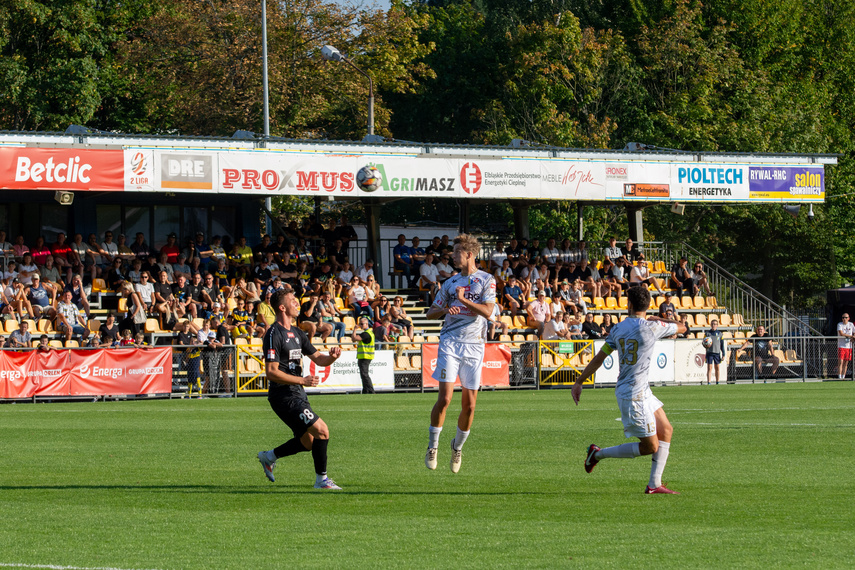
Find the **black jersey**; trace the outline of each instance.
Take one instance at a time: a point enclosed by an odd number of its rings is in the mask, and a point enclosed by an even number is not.
[[[265,333],[263,341],[263,349],[265,362],[278,362],[279,370],[287,374],[299,377],[303,377],[302,364],[302,355],[310,356],[316,353],[317,349],[312,345],[309,338],[304,331],[296,327],[287,329],[277,321]],[[269,384],[269,397],[307,399],[303,386],[277,383],[271,380]]]

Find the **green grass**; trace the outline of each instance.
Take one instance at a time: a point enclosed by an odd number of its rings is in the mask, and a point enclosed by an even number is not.
[[[642,493],[649,474],[650,459],[605,460],[588,476],[581,467],[587,444],[613,445],[624,441],[612,390],[585,390],[580,407],[573,407],[569,391],[484,392],[480,395],[474,428],[465,448],[462,472],[453,476],[447,466],[460,395],[456,395],[440,446],[440,468],[430,473],[423,464],[432,394],[340,395],[311,397],[313,407],[331,426],[330,475],[345,488],[343,492],[315,492],[310,454],[279,460],[275,485],[266,481],[254,455],[291,437],[263,399],[2,405],[0,411],[0,566],[12,563],[127,568],[312,568],[391,567],[436,568],[672,567],[677,568],[778,567],[852,568],[855,563],[855,493],[853,456],[855,428],[855,386],[849,383],[663,388],[655,390],[676,429],[664,480],[681,496],[647,496]]]

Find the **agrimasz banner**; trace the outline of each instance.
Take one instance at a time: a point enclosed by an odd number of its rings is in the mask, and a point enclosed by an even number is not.
[[[302,369],[305,374],[312,374],[320,376],[320,383],[317,387],[305,388],[306,393],[341,392],[361,392],[362,385],[357,363],[357,351],[343,351],[338,359],[329,367],[322,367],[318,366],[308,358],[304,356],[302,360]],[[375,351],[375,355],[369,367],[369,372],[375,391],[394,391],[394,351],[382,350]]]
[[[483,363],[481,370],[481,386],[509,386],[509,365],[511,354],[510,350],[503,344],[485,344]],[[436,368],[438,344],[422,344],[422,380],[425,387],[438,387],[438,381],[431,378]],[[459,378],[455,378],[455,382],[459,382]]]
[[[768,202],[823,202],[825,195],[824,165],[710,163],[645,160],[619,161],[588,158],[524,157],[508,156],[465,158],[409,154],[340,154],[306,151],[127,148],[117,150],[0,147],[0,189],[34,190],[160,192],[322,196],[335,198],[384,197],[432,197],[502,199],[514,198],[595,201]],[[370,186],[360,185],[359,172],[366,167],[374,168]]]
[[[114,395],[169,394],[172,390],[171,348],[82,350],[61,349],[44,352],[38,350],[21,352],[0,351],[0,399],[16,399],[52,396],[93,396]]]

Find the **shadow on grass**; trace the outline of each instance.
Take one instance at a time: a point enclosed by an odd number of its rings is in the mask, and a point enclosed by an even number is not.
[[[552,492],[538,491],[521,491],[517,492],[507,491],[468,491],[464,490],[454,491],[413,491],[373,490],[356,491],[352,490],[330,491],[325,491],[305,485],[288,485],[262,486],[254,488],[219,485],[0,485],[0,491],[125,491],[129,492],[140,491],[153,492],[230,494],[243,495],[283,493],[322,494],[345,495],[416,495],[461,496],[471,495],[486,496],[535,496],[556,494]]]

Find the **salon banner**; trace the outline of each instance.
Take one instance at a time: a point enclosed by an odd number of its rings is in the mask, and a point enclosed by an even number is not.
[[[27,351],[0,351],[0,399],[15,399],[52,396],[87,396],[161,394],[172,393],[171,348],[166,348],[82,350],[56,349],[45,352],[37,350]]]

